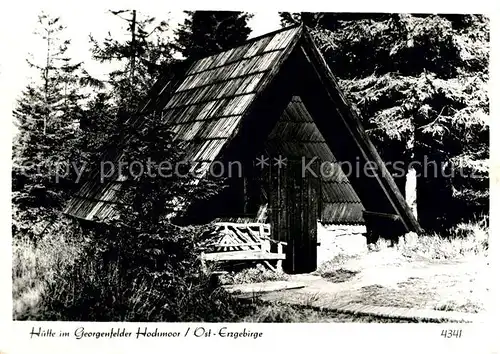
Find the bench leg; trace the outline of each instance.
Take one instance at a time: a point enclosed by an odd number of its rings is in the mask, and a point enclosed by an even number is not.
[[[271,265],[272,264],[268,261],[264,261],[263,263],[271,270],[274,272],[277,272],[277,269]]]
[[[282,272],[283,271],[282,264],[282,260],[278,260],[277,262],[276,269],[278,272]],[[283,245],[280,243],[278,243],[277,246],[277,253],[279,254],[283,254]]]
[[[205,257],[205,253],[203,252],[201,252],[200,257],[201,269],[204,274],[207,274],[208,272],[208,270],[206,264]]]

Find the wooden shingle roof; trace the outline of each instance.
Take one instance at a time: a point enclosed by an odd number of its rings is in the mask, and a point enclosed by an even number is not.
[[[256,135],[271,131],[268,126],[277,124],[274,133],[281,136],[281,143],[267,148],[289,153],[295,149],[334,161],[332,151],[343,161],[354,163],[359,156],[363,161],[375,163],[380,173],[375,177],[360,175],[348,180],[337,166],[336,173],[322,191],[322,198],[325,203],[321,217],[331,220],[337,218],[343,223],[350,219],[362,219],[363,204],[368,210],[397,215],[404,230],[417,232],[421,229],[373,145],[364,131],[359,118],[342,94],[336,80],[307,30],[302,26],[293,26],[253,39],[240,46],[193,62],[186,61],[171,75],[164,75],[155,85],[142,111],[153,111],[161,116],[164,121],[175,133],[176,138],[186,142],[185,159],[195,164],[199,174],[206,172],[212,162],[229,150],[228,156],[246,148],[243,144],[250,142],[255,145],[251,139]],[[65,213],[82,219],[107,218],[116,214],[114,207],[118,202],[117,195],[122,183],[118,181],[103,183],[89,180],[68,204]],[[298,128],[278,119],[282,111],[299,110],[299,114],[306,118],[306,105],[324,137],[320,137],[310,124],[303,124]],[[276,95],[279,99],[294,94],[293,90],[300,90],[305,106],[297,103],[285,107],[291,101],[276,103],[272,98],[279,89],[283,89],[282,95]],[[286,143],[285,134],[293,134],[312,141],[302,146]],[[264,127],[260,132],[259,123]],[[294,87],[287,87],[287,82]]]
[[[261,92],[272,79],[284,56],[293,45],[300,28],[294,27],[262,38],[233,49],[202,59],[194,63],[187,72],[184,79],[163,109],[163,114],[166,124],[170,125],[176,134],[177,138],[189,142],[185,159],[189,161],[198,162],[201,169],[207,169],[221,151],[226,142],[233,136],[242,119],[257,95]]]
[[[146,104],[142,111],[154,110],[161,112],[166,124],[171,126],[177,138],[188,142],[185,159],[193,163],[200,176],[206,171],[235,131],[258,93],[262,92],[268,83],[272,81],[283,61],[300,37],[302,27],[294,26],[253,39],[238,47],[195,61],[183,72],[177,72],[173,79],[163,78],[155,85],[153,97]],[[118,203],[117,197],[121,186],[120,180],[103,183],[94,180],[86,183],[80,191],[74,196],[65,209],[65,213],[78,218],[90,220],[95,218],[102,219],[117,215],[114,204]]]

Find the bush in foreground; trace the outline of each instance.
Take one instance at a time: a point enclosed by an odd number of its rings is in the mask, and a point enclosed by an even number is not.
[[[74,242],[61,237],[49,236],[36,246],[26,243],[18,243],[14,255],[14,276],[15,290],[13,295],[16,306],[14,318],[20,320],[115,321],[163,321],[167,322],[186,321],[233,321],[246,311],[246,307],[233,299],[222,289],[213,287],[208,276],[201,272],[195,253],[196,236],[200,234],[198,228],[181,228],[171,226],[171,234],[157,237],[158,247],[147,248],[138,241],[121,244],[121,248],[115,248],[116,244],[99,233],[99,237],[88,237],[89,242]],[[36,297],[27,307],[26,300],[36,290]],[[32,282],[31,290],[20,292],[27,282]],[[172,260],[179,256],[178,263]]]
[[[65,281],[67,269],[75,264],[82,256],[82,251],[87,245],[86,239],[82,237],[79,228],[68,220],[59,218],[48,231],[43,238],[36,240],[31,239],[28,235],[17,233],[13,235],[12,248],[12,285],[13,307],[12,312],[13,318],[18,320],[29,319],[40,315],[40,301],[51,284],[60,284]]]

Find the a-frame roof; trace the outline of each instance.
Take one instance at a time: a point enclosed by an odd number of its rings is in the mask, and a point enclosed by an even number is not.
[[[197,164],[199,174],[203,173],[220,152],[256,97],[274,77],[282,63],[300,37],[301,27],[295,26],[252,39],[238,47],[192,62],[185,62],[177,68],[172,75],[164,75],[154,86],[149,98],[141,112],[160,111],[165,123],[170,125],[177,134],[177,138],[188,142],[185,159]],[[115,205],[122,185],[120,181],[101,183],[96,178],[85,183],[81,189],[70,201],[64,212],[70,215],[87,220],[108,218],[116,215]],[[136,120],[128,123],[139,126],[141,122]]]
[[[322,58],[307,30],[302,26],[293,26],[251,40],[240,46],[193,62],[187,62],[171,76],[165,76],[156,83],[142,111],[153,111],[161,113],[162,118],[176,134],[177,138],[187,142],[185,159],[197,163],[198,173],[206,171],[214,160],[220,157],[234,142],[243,129],[244,122],[258,107],[262,110],[262,104],[273,104],[273,102],[262,103],[267,92],[272,89],[273,82],[288,69],[287,76],[293,75],[286,63],[292,61],[291,57],[299,55],[308,59],[300,65],[311,66],[329,95],[335,91],[335,102],[337,106],[334,113],[341,116],[330,118],[341,120],[350,140],[354,140],[359,151],[353,152],[379,164],[387,172],[375,149],[369,140],[355,115],[341,94],[332,73]],[[103,184],[96,181],[88,181],[68,204],[65,213],[83,219],[105,218],[115,214],[114,205],[121,185],[120,180]],[[407,231],[420,229],[390,176],[386,174],[371,185],[381,192],[375,195],[386,197],[387,206],[381,212],[390,212],[400,217]],[[343,183],[342,188],[352,196],[352,185]],[[377,203],[368,203],[372,209]],[[368,201],[369,195],[364,192],[364,197]],[[364,186],[362,182],[357,182],[358,187]]]

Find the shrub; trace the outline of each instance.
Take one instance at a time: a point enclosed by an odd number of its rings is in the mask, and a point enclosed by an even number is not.
[[[228,321],[238,318],[246,307],[233,299],[224,291],[213,286],[208,275],[201,272],[197,257],[196,245],[203,230],[199,227],[179,227],[166,223],[160,225],[162,234],[141,233],[139,238],[127,237],[114,227],[99,225],[83,229],[76,223],[61,216],[52,228],[36,243],[28,238],[18,235],[13,240],[13,318],[19,320],[124,321]]]
[[[81,235],[80,231],[76,224],[65,218],[59,217],[43,237],[36,241],[27,235],[21,234],[14,235],[12,243],[12,278],[13,318],[17,320],[27,319],[40,314],[40,302],[48,288],[53,284],[61,284],[61,280],[65,278],[69,267],[75,264],[82,255],[82,250],[87,242]]]
[[[157,242],[163,246],[156,248],[146,248],[146,241],[123,240],[119,243],[103,236],[111,236],[105,232],[96,233],[92,236],[92,240],[81,247],[75,260],[67,264],[64,270],[51,283],[46,279],[39,295],[38,310],[27,314],[24,319],[39,320],[105,321],[227,321],[238,316],[245,308],[224,291],[213,287],[208,276],[201,272],[196,255],[195,246],[199,232],[199,228],[182,228],[168,225],[171,234],[158,236]]]

